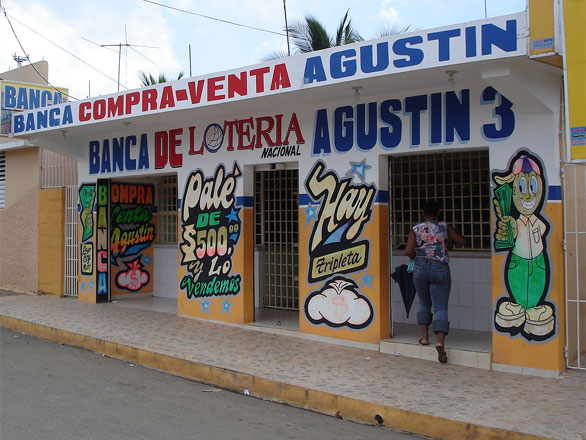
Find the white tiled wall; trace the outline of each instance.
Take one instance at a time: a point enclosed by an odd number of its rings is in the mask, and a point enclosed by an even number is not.
[[[177,290],[178,292],[177,281],[178,262],[177,255],[178,249],[174,246],[160,246],[154,245],[154,289],[153,296],[168,298],[177,298]]]
[[[450,257],[450,264],[452,280],[452,287],[450,295],[448,313],[451,328],[472,330],[491,331],[492,327],[491,280],[491,258],[464,258]],[[391,293],[393,322],[402,323],[417,324],[418,297],[415,299],[407,319],[405,307],[402,300],[398,284],[391,280]],[[408,257],[392,255],[391,272],[401,264],[409,264]]]

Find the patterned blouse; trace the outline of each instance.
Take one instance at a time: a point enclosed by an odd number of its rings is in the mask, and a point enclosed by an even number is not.
[[[448,233],[448,226],[446,222],[433,221],[431,222],[423,222],[416,225],[412,228],[415,234],[417,247],[416,252],[417,257],[435,260],[445,263],[449,262],[447,249]]]

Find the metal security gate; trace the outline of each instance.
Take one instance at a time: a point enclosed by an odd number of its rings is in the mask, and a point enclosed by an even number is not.
[[[567,366],[571,368],[586,369],[586,270],[586,219],[584,215],[584,210],[586,206],[586,163],[569,164],[564,162],[562,169],[564,197],[565,242],[566,292],[566,346]]]
[[[255,174],[255,247],[262,254],[261,258],[263,273],[261,285],[261,293],[264,307],[294,310],[298,310],[298,275],[299,271],[298,256],[298,169],[275,169],[274,170],[258,171]]]
[[[78,254],[78,231],[77,210],[78,190],[77,186],[66,186],[65,210],[64,253],[64,295],[69,296],[78,296],[77,288]]]

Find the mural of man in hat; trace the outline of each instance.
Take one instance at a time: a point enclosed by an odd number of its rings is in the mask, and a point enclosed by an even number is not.
[[[496,252],[508,252],[504,268],[504,280],[508,295],[500,298],[497,302],[495,313],[495,327],[499,331],[515,335],[520,334],[528,340],[542,341],[552,336],[555,331],[555,307],[553,303],[544,301],[549,289],[551,274],[546,238],[551,226],[542,211],[546,198],[547,185],[540,160],[525,150],[521,150],[512,159],[507,170],[503,172],[493,172],[492,177],[497,185],[494,191],[495,196],[493,200],[497,223],[494,245]]]

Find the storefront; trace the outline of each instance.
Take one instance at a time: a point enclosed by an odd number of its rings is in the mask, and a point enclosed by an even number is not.
[[[103,303],[124,295],[176,298],[178,315],[234,323],[251,323],[268,310],[291,310],[298,320],[298,332],[366,344],[378,344],[406,325],[415,323],[416,304],[408,315],[399,288],[389,276],[406,259],[402,250],[409,228],[420,219],[421,202],[432,197],[441,202],[445,219],[468,238],[468,247],[452,252],[451,328],[491,333],[491,365],[508,365],[544,371],[559,371],[565,368],[563,217],[560,174],[562,70],[529,58],[528,15],[519,14],[384,38],[259,64],[254,66],[51,107],[18,115],[13,121],[14,134],[27,136],[79,161],[79,300]]]

